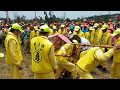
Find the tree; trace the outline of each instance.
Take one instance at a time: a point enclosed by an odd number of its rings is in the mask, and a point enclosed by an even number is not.
[[[45,23],[46,23],[50,24],[50,20],[48,16],[46,11],[44,11],[45,19]]]
[[[70,19],[68,18],[66,18],[66,22],[70,22]]]

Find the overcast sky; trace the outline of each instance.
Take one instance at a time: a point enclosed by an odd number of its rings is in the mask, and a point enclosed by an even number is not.
[[[75,19],[79,17],[79,18],[84,17],[86,17],[96,15],[100,15],[109,14],[109,12],[112,14],[119,13],[120,13],[120,11],[58,11],[53,11],[56,16],[59,17],[63,17],[64,14],[62,13],[66,13],[66,17],[70,18],[71,19]],[[9,14],[10,18],[14,19],[14,14],[17,12],[17,13],[19,16],[24,15],[26,16],[26,19],[31,19],[35,17],[35,11],[14,11],[9,11]],[[40,16],[44,18],[44,12],[42,11],[36,11],[37,18],[39,16]],[[2,18],[6,17],[5,12],[6,11],[0,11],[0,19],[2,16]]]

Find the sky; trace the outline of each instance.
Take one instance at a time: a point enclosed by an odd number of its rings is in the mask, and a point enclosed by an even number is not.
[[[56,16],[59,17],[63,17],[65,12],[66,16],[66,18],[75,19],[77,19],[79,16],[79,18],[91,16],[96,15],[102,15],[109,14],[109,12],[111,13],[110,14],[120,13],[120,11],[58,11],[53,11]],[[14,19],[15,13],[16,13],[20,16],[25,15],[26,17],[26,19],[31,19],[35,17],[35,11],[8,11],[9,15],[10,18],[13,19]],[[45,15],[44,16],[44,11],[36,11],[36,15],[38,18],[40,15],[43,19]],[[0,18],[5,18],[6,16],[5,11],[0,11]]]

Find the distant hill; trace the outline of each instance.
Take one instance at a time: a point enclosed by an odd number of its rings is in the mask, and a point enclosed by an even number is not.
[[[112,21],[117,21],[117,17],[120,16],[120,13],[115,13],[117,14],[112,14],[100,15],[96,15],[88,17],[85,18],[91,20],[93,19],[97,22],[104,20],[105,22],[109,20],[110,19],[114,20]]]

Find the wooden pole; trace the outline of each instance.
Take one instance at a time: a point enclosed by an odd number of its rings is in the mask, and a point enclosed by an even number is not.
[[[76,45],[85,46],[83,47],[88,46],[96,47],[107,48],[113,48],[115,46],[105,45],[95,45],[89,44],[91,45],[81,44],[77,44],[73,43],[71,44]]]
[[[76,45],[85,46],[83,47],[88,46],[96,47],[107,48],[113,48],[115,46],[105,45],[95,45],[89,44],[91,45],[81,44],[77,44],[73,43],[71,44]],[[70,57],[70,55],[57,55],[57,54],[54,56],[61,56],[66,57]]]

